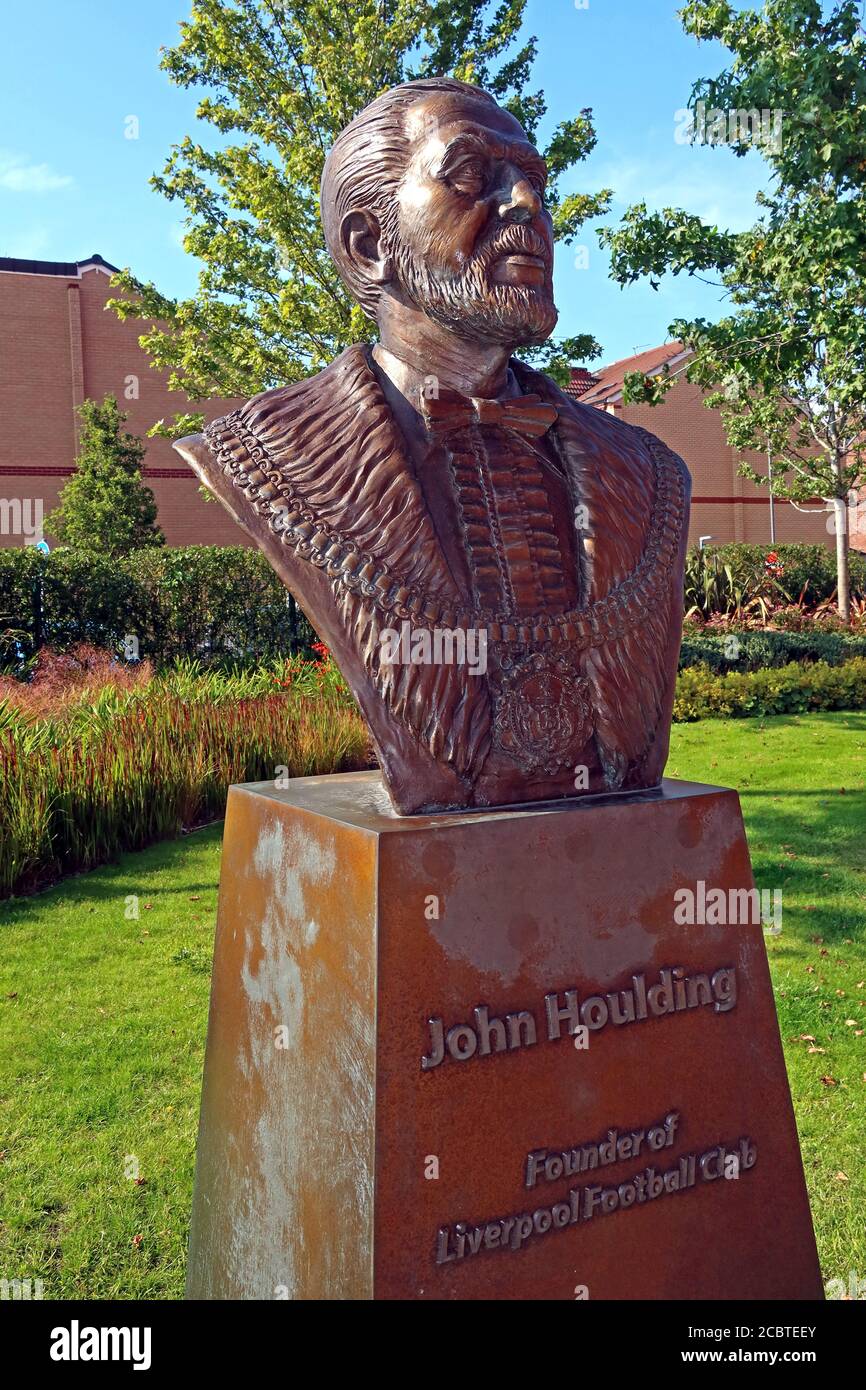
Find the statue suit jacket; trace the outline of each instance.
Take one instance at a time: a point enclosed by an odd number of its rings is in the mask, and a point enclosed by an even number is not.
[[[666,760],[682,619],[682,584],[690,479],[684,463],[653,435],[564,396],[552,381],[515,360],[510,364],[522,389],[556,405],[558,416],[548,435],[575,507],[574,548],[580,601],[571,611],[521,615],[480,611],[455,583],[435,531],[409,449],[386,400],[365,346],[356,344],[315,377],[261,394],[177,448],[264,552],[334,654],[368,721],[391,797],[400,813],[505,804],[655,787]],[[382,632],[399,632],[405,623],[432,631],[485,630],[489,670],[481,676],[460,665],[383,662]]]

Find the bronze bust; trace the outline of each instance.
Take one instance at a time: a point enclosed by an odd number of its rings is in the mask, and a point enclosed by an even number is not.
[[[517,347],[546,341],[555,326],[552,225],[544,200],[546,166],[517,121],[482,90],[447,78],[406,83],[377,97],[339,136],[327,157],[320,191],[327,247],[348,289],[379,327],[378,344],[351,346],[318,376],[264,393],[176,447],[264,552],[332,651],[368,721],[391,798],[400,813],[505,805],[655,787],[666,762],[681,625],[689,477],[683,462],[651,434],[569,399],[550,380],[510,356]]]

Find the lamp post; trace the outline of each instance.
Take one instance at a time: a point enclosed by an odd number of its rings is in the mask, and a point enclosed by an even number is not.
[[[770,528],[770,544],[774,545],[776,540],[775,517],[773,489],[773,472],[771,451],[768,448],[767,452],[768,474],[769,510]]]

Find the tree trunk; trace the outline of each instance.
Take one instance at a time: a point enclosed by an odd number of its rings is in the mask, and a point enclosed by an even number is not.
[[[847,496],[832,498],[835,524],[837,572],[837,598],[839,614],[846,623],[850,617],[849,537],[848,532],[848,500]]]

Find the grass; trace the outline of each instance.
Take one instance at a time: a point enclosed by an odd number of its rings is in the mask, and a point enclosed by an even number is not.
[[[775,989],[778,1013],[825,1280],[840,1278],[848,1285],[850,1270],[866,1273],[866,1016],[866,713],[856,712],[674,726],[668,775],[735,786],[739,789],[758,888],[783,890],[783,927],[779,937],[766,937]]]
[[[36,897],[0,904],[0,1192],[0,1277],[42,1278],[45,1298],[180,1298],[182,1294],[219,863],[220,827],[212,827],[122,858],[117,865],[69,880]],[[864,910],[866,906],[866,714],[840,713],[676,726],[668,774],[740,787],[758,886],[784,889],[782,935],[767,940],[825,1279],[866,1273],[866,1160],[862,1140],[866,1089],[863,1039],[856,1036],[866,1014]],[[129,897],[138,897],[139,918],[125,916]]]
[[[219,867],[221,825],[123,857],[119,864],[74,878],[35,898],[14,900],[0,908],[2,963],[0,974],[0,1277],[42,1278],[45,1298],[175,1299],[182,1296]],[[139,919],[124,915],[138,898]]]
[[[189,661],[157,676],[146,665],[134,672],[99,650],[82,646],[65,655],[43,651],[32,682],[0,678],[0,896],[26,892],[69,873],[91,869],[127,850],[138,850],[222,815],[229,784],[286,775],[301,776],[366,765],[368,733],[331,660],[309,662],[293,657],[248,671],[206,671]]]

